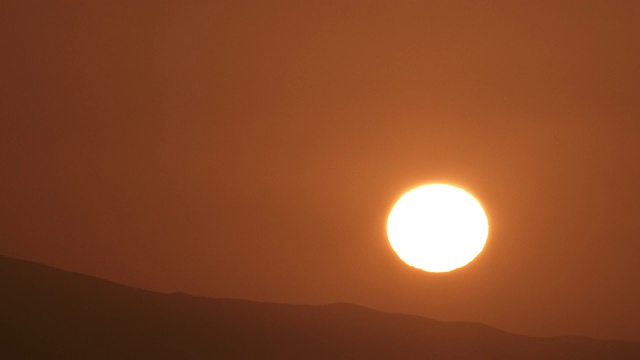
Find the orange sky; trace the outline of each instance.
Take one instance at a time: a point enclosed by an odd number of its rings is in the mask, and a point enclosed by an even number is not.
[[[149,289],[289,303],[351,302],[388,311],[418,314],[441,320],[478,321],[510,331],[538,335],[570,334],[640,340],[640,34],[640,3],[636,1],[139,1],[10,1],[0,2],[0,163],[1,167],[0,252]],[[486,250],[467,267],[448,274],[428,274],[404,265],[388,246],[384,225],[392,204],[405,190],[432,181],[462,186],[481,200],[491,223]]]

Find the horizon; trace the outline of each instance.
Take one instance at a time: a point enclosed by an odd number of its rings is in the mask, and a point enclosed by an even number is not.
[[[443,324],[466,324],[479,325],[498,332],[525,337],[548,339],[559,338],[575,338],[619,342],[628,342],[640,345],[640,341],[636,341],[621,339],[614,339],[598,338],[569,334],[549,336],[538,336],[514,333],[485,324],[477,322],[461,321],[451,321],[435,319],[422,316],[417,314],[398,312],[389,312],[374,308],[347,302],[317,303],[313,304],[299,303],[287,303],[258,301],[249,299],[201,296],[184,292],[161,292],[120,283],[111,280],[77,272],[70,271],[45,264],[17,258],[9,257],[0,254],[0,260],[5,259],[15,262],[21,263],[19,266],[26,264],[30,267],[34,266],[46,268],[49,271],[62,272],[66,278],[68,276],[86,278],[92,281],[105,282],[120,288],[130,289],[136,291],[141,291],[145,293],[164,296],[183,296],[207,300],[231,301],[258,304],[309,307],[318,307],[343,305],[367,310],[382,314],[399,315],[419,318]],[[72,290],[81,290],[79,288]]]

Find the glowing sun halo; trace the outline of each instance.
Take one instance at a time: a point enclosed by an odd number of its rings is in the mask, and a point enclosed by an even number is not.
[[[465,191],[453,186],[441,184],[431,184],[416,188],[404,194],[395,204],[388,218],[387,231],[391,246],[401,259],[409,265],[430,272],[447,272],[465,266],[475,258],[483,249],[488,235],[488,222],[482,206],[474,197]]]

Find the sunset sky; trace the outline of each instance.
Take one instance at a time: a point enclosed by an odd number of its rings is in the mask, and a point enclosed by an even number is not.
[[[0,190],[0,253],[152,290],[275,302],[313,304],[348,302],[386,311],[415,314],[439,320],[481,322],[508,331],[532,335],[579,335],[640,341],[640,1],[626,1],[327,1],[155,1],[5,1],[0,2]],[[390,208],[405,191],[426,183],[448,183],[468,190],[482,203],[489,221],[489,236],[484,251],[466,267],[444,274],[427,273],[405,265],[390,248],[385,227]]]

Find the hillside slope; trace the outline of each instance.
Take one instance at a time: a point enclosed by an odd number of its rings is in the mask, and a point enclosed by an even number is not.
[[[510,334],[481,324],[440,322],[416,316],[385,313],[350,304],[336,304],[315,306],[262,303],[239,300],[195,297],[185,294],[164,294],[132,288],[96,278],[60,270],[25,261],[0,256],[0,358],[11,359],[208,359],[513,359],[640,359],[640,343],[597,340],[577,337],[539,338]]]

